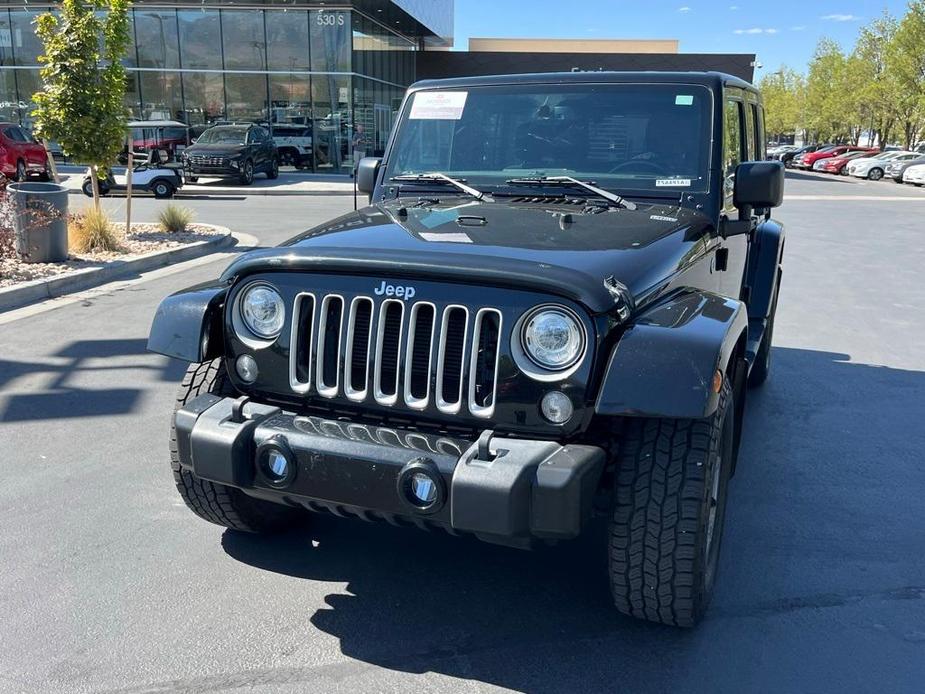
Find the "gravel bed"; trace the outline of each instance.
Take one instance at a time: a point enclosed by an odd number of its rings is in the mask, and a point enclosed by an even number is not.
[[[130,260],[149,253],[171,249],[210,239],[225,233],[209,225],[194,223],[189,224],[186,231],[175,233],[161,231],[159,225],[154,223],[134,223],[130,234],[124,236],[122,243],[123,248],[122,252],[70,253],[67,261],[59,263],[25,263],[18,259],[0,259],[0,288],[12,286],[18,283],[47,278],[87,268],[103,266],[108,262],[116,260]],[[114,223],[114,227],[124,234],[125,224]]]

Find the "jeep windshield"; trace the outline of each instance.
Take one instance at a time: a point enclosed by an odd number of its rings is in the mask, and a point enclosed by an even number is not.
[[[484,191],[523,193],[523,188],[510,185],[511,180],[566,176],[592,182],[604,189],[621,193],[654,194],[675,197],[681,192],[708,191],[710,170],[712,95],[706,87],[683,84],[635,84],[589,83],[572,85],[552,84],[505,85],[417,91],[405,106],[387,164],[385,181],[438,171]],[[427,186],[423,177],[413,186]]]
[[[196,143],[211,144],[244,145],[247,131],[247,128],[217,126],[205,131]]]

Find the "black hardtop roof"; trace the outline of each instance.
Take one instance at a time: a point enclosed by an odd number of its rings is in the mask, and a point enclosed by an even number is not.
[[[634,83],[638,82],[699,84],[711,88],[720,88],[725,85],[757,92],[755,86],[733,75],[717,72],[687,71],[666,72],[662,71],[576,71],[570,72],[532,73],[465,77],[444,79],[424,80],[414,83],[409,89],[414,90],[433,88],[459,88],[481,86],[516,84],[581,83]]]

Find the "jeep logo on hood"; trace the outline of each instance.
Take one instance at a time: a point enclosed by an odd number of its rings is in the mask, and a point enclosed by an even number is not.
[[[416,289],[412,286],[392,285],[382,281],[381,285],[373,290],[377,296],[383,296],[394,297],[405,300],[411,300],[416,294]]]

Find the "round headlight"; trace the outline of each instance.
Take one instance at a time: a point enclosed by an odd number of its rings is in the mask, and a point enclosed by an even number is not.
[[[575,364],[581,356],[584,349],[584,331],[578,320],[570,313],[558,308],[546,308],[537,311],[525,320],[522,336],[524,350],[530,358],[540,366],[553,370],[565,369]]]
[[[282,298],[278,292],[270,286],[265,284],[255,284],[244,291],[240,300],[240,315],[246,327],[255,335],[262,338],[274,338],[282,331],[285,319],[285,308]]]

